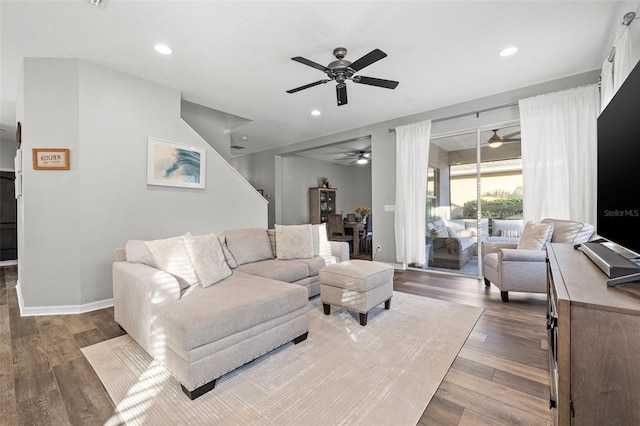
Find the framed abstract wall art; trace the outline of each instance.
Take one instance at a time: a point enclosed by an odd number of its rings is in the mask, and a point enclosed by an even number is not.
[[[148,142],[147,175],[147,184],[154,185],[201,189],[205,188],[206,154],[205,150],[197,147],[175,143],[149,137]]]

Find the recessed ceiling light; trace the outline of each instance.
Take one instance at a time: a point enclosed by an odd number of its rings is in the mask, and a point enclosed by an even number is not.
[[[321,114],[322,113],[318,110],[313,110],[312,112],[311,110],[311,115],[314,116],[320,116]]]
[[[512,47],[508,47],[499,52],[499,55],[503,57],[511,56],[511,55],[515,54],[518,50],[518,48],[514,46],[510,46]]]
[[[164,44],[156,44],[154,47],[155,51],[161,54],[167,55],[171,55],[173,52],[173,50],[168,46]]]

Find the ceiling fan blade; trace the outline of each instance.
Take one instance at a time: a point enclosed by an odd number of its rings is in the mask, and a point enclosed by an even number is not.
[[[326,83],[331,81],[327,79],[323,79],[315,82],[289,90],[287,90],[287,93],[294,93],[308,88],[313,87],[317,85]]]
[[[358,71],[382,59],[387,56],[385,53],[378,49],[374,49],[374,50],[352,63],[349,67],[350,68],[357,72]]]
[[[395,89],[399,83],[398,81],[387,80],[363,76],[357,76],[353,78],[353,82],[357,83],[369,85],[386,88],[391,89]]]
[[[324,66],[312,61],[302,57],[299,56],[297,57],[290,58],[295,61],[319,70],[324,72],[331,71],[330,69]]]
[[[347,89],[345,84],[341,84],[336,85],[337,101],[338,106],[344,105],[347,104]]]

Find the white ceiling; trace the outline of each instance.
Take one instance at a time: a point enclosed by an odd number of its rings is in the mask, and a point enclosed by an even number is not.
[[[181,90],[185,100],[252,120],[233,131],[234,141],[246,136],[246,154],[527,86],[600,68],[611,47],[613,35],[625,12],[637,10],[638,2],[594,1],[288,1],[144,1],[108,0],[104,8],[94,7],[84,0],[0,1],[1,34],[1,104],[0,125],[8,136],[15,133],[15,103],[23,57],[60,57],[81,58]],[[348,82],[349,104],[337,107],[334,83],[320,85],[291,95],[285,91],[324,78],[324,73],[289,59],[298,55],[324,65],[335,59],[331,52],[339,45],[348,49],[347,59],[353,61],[377,47],[389,55],[357,74],[400,81],[395,91]],[[170,56],[159,56],[152,48],[157,41],[169,44],[175,52]],[[519,46],[519,53],[507,59],[497,55],[500,50],[509,45]],[[309,113],[318,108],[323,114],[316,118]]]

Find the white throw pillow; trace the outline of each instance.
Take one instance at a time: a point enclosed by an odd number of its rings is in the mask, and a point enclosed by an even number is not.
[[[199,283],[205,288],[214,284],[230,276],[232,273],[226,261],[221,244],[218,238],[214,233],[202,236],[192,236],[185,241],[188,252],[196,273]]]
[[[276,244],[276,248],[277,258],[284,260],[288,259],[313,258],[313,241],[312,228],[310,224],[302,225],[294,225],[284,226],[275,224]]]
[[[140,240],[128,240],[125,246],[126,260],[133,263],[139,263],[147,265],[152,267],[156,267],[156,265],[151,254],[144,241]]]
[[[540,250],[544,247],[550,232],[552,232],[552,226],[545,223],[535,223],[531,221],[528,221],[525,226],[518,244],[517,249],[536,250]]]
[[[321,224],[316,224],[312,225],[313,247],[313,252],[314,256],[332,256],[332,252],[331,245],[327,237],[326,222]]]
[[[145,243],[152,256],[157,268],[167,272],[173,275],[178,279],[181,289],[188,287],[197,283],[198,279],[186,247],[185,239],[191,236],[188,233],[183,236],[175,237],[164,239],[149,241]]]

